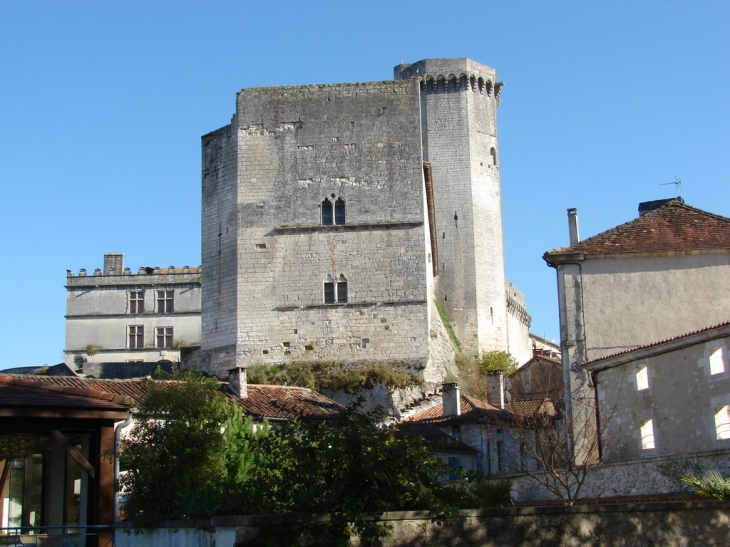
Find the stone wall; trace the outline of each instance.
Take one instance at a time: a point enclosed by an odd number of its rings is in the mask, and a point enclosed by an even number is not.
[[[724,547],[730,534],[730,502],[692,502],[597,505],[593,506],[505,508],[461,511],[457,517],[435,519],[427,512],[392,512],[379,515],[378,523],[392,526],[392,531],[378,543],[383,547],[435,546],[494,547],[506,545],[518,547],[547,547],[580,546],[603,547],[650,545],[660,545],[664,547]],[[217,517],[191,525],[176,523],[130,534],[131,528],[118,528],[115,539],[117,547],[151,547],[157,545],[177,547],[244,547],[257,545],[256,538],[262,526],[276,526],[282,521],[279,517]],[[353,547],[361,545],[357,538],[349,542]]]

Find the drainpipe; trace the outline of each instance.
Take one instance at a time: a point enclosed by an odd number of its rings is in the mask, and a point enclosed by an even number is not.
[[[114,439],[114,487],[115,489],[113,509],[114,513],[114,523],[119,522],[119,493],[117,492],[119,475],[119,457],[120,435],[121,430],[130,425],[133,419],[133,411],[130,409],[130,414],[127,420],[115,424]]]

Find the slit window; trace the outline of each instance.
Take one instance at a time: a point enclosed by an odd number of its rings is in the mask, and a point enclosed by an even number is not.
[[[493,146],[490,151],[490,153],[492,161],[492,165],[496,166],[497,164],[497,157],[496,150]]]
[[[646,450],[655,449],[655,440],[653,426],[653,419],[649,419],[641,422],[640,432],[641,438],[641,443],[642,449]]]
[[[727,405],[715,408],[715,420],[716,436],[717,440],[723,440],[730,439],[730,406]]]
[[[725,372],[725,368],[723,351],[723,347],[717,347],[711,349],[709,353],[710,371],[711,375],[721,374],[721,373]]]
[[[333,209],[332,202],[327,198],[325,198],[321,205],[321,215],[322,225],[329,226],[333,224]]]
[[[334,218],[334,223],[337,225],[345,225],[345,201],[341,197],[336,200],[335,204],[334,213],[335,211]]]
[[[646,365],[642,365],[637,367],[636,378],[637,390],[645,390],[649,388],[648,374],[648,370]]]

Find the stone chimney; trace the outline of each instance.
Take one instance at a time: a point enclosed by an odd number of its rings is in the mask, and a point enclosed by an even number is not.
[[[577,208],[568,208],[567,211],[569,223],[569,229],[570,245],[574,245],[580,241],[579,237],[578,216],[578,212]]]
[[[487,376],[488,402],[492,405],[504,410],[505,402],[505,384],[504,377],[501,371],[497,371],[495,372],[489,372]]]
[[[246,367],[238,366],[235,368],[229,369],[228,390],[240,398],[247,398],[247,376]]]
[[[458,416],[461,413],[460,408],[460,389],[457,383],[444,383],[442,390],[443,412],[444,417]]]
[[[104,256],[103,275],[123,275],[124,269],[124,253],[105,253]]]

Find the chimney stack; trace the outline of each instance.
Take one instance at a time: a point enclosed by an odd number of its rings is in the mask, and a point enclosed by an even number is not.
[[[443,410],[443,417],[451,417],[460,415],[460,389],[457,383],[444,383],[442,392]]]
[[[492,405],[504,410],[505,402],[505,386],[504,377],[501,371],[497,371],[495,372],[489,372],[487,376],[488,402]]]
[[[124,267],[124,253],[104,253],[103,275],[123,275]]]
[[[570,245],[573,245],[579,242],[578,213],[578,208],[568,208],[567,211],[569,223],[569,227]]]
[[[246,367],[238,366],[235,368],[229,369],[228,388],[233,394],[240,398],[247,398],[247,376]]]

